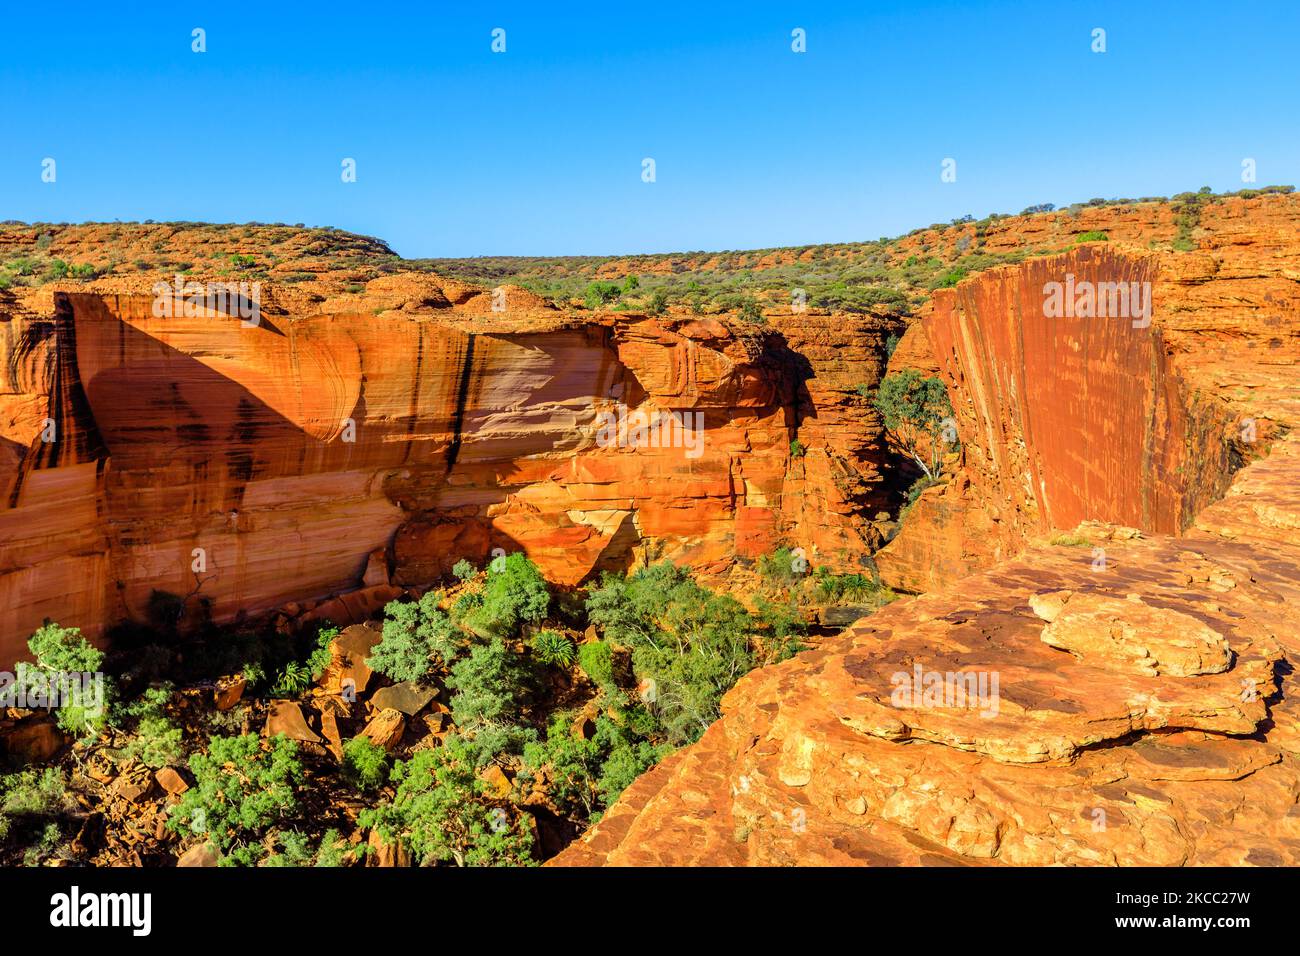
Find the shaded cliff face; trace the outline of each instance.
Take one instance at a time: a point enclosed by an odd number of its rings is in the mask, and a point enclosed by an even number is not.
[[[11,661],[46,616],[96,636],[120,620],[146,621],[154,590],[185,598],[190,621],[209,614],[217,623],[368,586],[336,613],[367,613],[394,596],[396,586],[428,586],[462,557],[481,562],[496,548],[526,551],[552,580],[563,585],[651,558],[667,558],[711,573],[773,549],[779,537],[866,551],[873,541],[853,520],[854,496],[871,498],[870,491],[810,495],[805,471],[846,473],[864,487],[880,480],[869,454],[872,436],[816,442],[816,458],[792,469],[789,444],[810,412],[807,365],[776,332],[734,329],[717,320],[608,316],[595,321],[527,307],[497,317],[449,307],[297,316],[270,309],[256,326],[211,309],[159,318],[151,295],[102,293],[57,294],[53,318],[15,317],[5,324],[6,423],[0,468],[0,658]],[[637,413],[675,413],[676,430],[636,433]],[[424,304],[441,296],[436,280],[420,279]]]
[[[561,865],[1296,864],[1300,846],[1300,748],[1293,676],[1300,649],[1300,495],[1299,420],[1297,247],[1260,228],[1208,255],[1172,256],[1094,248],[985,273],[936,298],[932,312],[894,352],[897,363],[938,369],[948,382],[964,452],[957,478],[924,494],[898,537],[877,556],[884,574],[930,592],[898,602],[790,661],[750,673],[723,700],[723,717],[700,739],[639,779],[587,835],[552,862]],[[1099,281],[1152,281],[1152,325],[1043,317],[1043,286],[1065,272]],[[1045,531],[1076,525],[1067,543],[1044,543]]]

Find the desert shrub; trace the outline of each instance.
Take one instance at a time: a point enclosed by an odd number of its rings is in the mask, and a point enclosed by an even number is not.
[[[289,661],[279,673],[276,680],[271,689],[271,696],[276,697],[293,697],[302,693],[311,684],[311,673],[306,665],[297,661]]]
[[[454,565],[452,569],[452,574],[459,580],[463,582],[473,579],[477,574],[477,570],[473,564],[465,559],[460,559]]]
[[[373,790],[384,783],[388,775],[387,754],[384,748],[375,744],[368,737],[358,736],[347,741],[343,746],[343,770],[345,777],[359,789],[365,791]]]
[[[762,578],[768,583],[781,585],[790,583],[807,573],[808,564],[806,559],[787,546],[782,545],[769,555],[760,555],[756,562],[756,568]]]
[[[804,648],[800,640],[807,630],[807,625],[800,610],[797,598],[793,595],[783,600],[769,600],[762,595],[754,595],[755,619],[763,632],[759,637],[759,653],[764,664],[776,663],[787,659]]]
[[[688,571],[666,562],[642,569],[625,578],[606,574],[587,602],[588,615],[610,640],[631,648],[635,676],[654,682],[653,710],[669,743],[675,745],[692,742],[718,717],[720,697],[755,663],[751,647],[756,625],[744,608],[732,597],[718,595],[700,586]]]
[[[15,683],[31,690],[36,687],[51,692],[59,691],[61,703],[57,711],[57,722],[61,729],[78,736],[95,736],[103,726],[108,717],[111,689],[101,670],[105,654],[85,640],[78,628],[65,628],[48,621],[28,640],[28,648],[36,663],[19,662],[15,669]],[[103,700],[98,702],[61,693],[73,685],[80,683],[80,675],[97,675],[102,682]]]
[[[512,636],[523,624],[538,624],[544,619],[550,604],[550,595],[545,581],[535,564],[522,553],[517,552],[506,557],[495,559],[489,567],[486,584],[481,594],[479,606],[469,611],[464,618],[465,626],[482,636]]]
[[[618,299],[622,291],[616,283],[603,281],[594,281],[588,285],[584,295],[584,301],[588,309],[595,310]]]
[[[570,667],[575,659],[575,651],[574,646],[567,636],[556,631],[544,630],[534,637],[531,645],[534,657],[543,664],[564,668]]]
[[[615,682],[614,677],[612,649],[607,641],[590,641],[578,646],[578,662],[582,670],[592,682],[601,687],[612,686]]]
[[[461,636],[450,617],[438,608],[442,596],[441,592],[428,592],[416,602],[392,601],[386,607],[381,641],[370,651],[367,662],[370,667],[395,681],[417,680],[429,676],[438,664],[449,665],[459,651]]]
[[[800,440],[796,439],[791,441],[790,446],[790,458],[800,458],[804,456],[806,449]]]
[[[595,718],[595,733],[589,739],[572,733],[571,724],[576,715],[570,712],[556,715],[550,723],[545,740],[528,745],[524,750],[522,764],[525,773],[536,774],[545,771],[548,781],[547,792],[560,810],[571,816],[594,819],[638,776],[655,763],[668,748],[654,745],[645,735],[653,726],[653,719],[641,709],[617,710],[620,720],[616,722],[603,713]],[[643,719],[636,720],[638,710]]]
[[[176,831],[205,835],[218,849],[225,851],[257,840],[270,825],[290,814],[295,809],[297,788],[303,778],[296,745],[282,734],[264,744],[256,735],[246,735],[210,738],[207,753],[193,754],[189,765],[196,782],[184,795],[168,821],[168,827]]]
[[[273,840],[277,849],[268,852],[256,865],[272,868],[339,867],[349,865],[352,856],[359,849],[350,846],[337,829],[329,828],[323,834],[314,851],[311,847],[307,835],[292,830],[276,833],[267,840]],[[241,861],[251,864],[253,860]]]
[[[654,290],[651,294],[647,307],[647,313],[656,316],[660,316],[666,313],[668,305],[668,294],[664,289],[660,288]]]
[[[1108,236],[1104,231],[1094,230],[1090,230],[1082,233],[1075,238],[1075,243],[1084,243],[1102,241],[1108,241]]]
[[[63,822],[77,807],[67,790],[63,771],[55,766],[40,770],[28,770],[0,777],[0,842],[24,848],[24,865],[37,865],[57,848],[63,837]]]
[[[453,734],[438,749],[419,751],[408,761],[397,761],[391,775],[397,789],[392,801],[361,812],[357,822],[363,827],[377,829],[385,841],[399,840],[421,865],[450,861],[459,866],[531,865],[532,861],[532,835],[510,811],[489,801],[487,785],[479,778],[474,746]]]
[[[522,658],[509,650],[501,639],[495,638],[488,642],[474,646],[469,654],[453,665],[446,685],[453,691],[450,701],[453,718],[458,728],[472,735],[484,729],[510,724],[518,719],[523,702],[529,692],[530,676]]]
[[[126,748],[126,752],[148,766],[156,769],[179,762],[182,756],[182,729],[167,717],[166,708],[172,694],[171,685],[147,688],[137,701],[119,708],[121,715],[136,720],[132,738]]]

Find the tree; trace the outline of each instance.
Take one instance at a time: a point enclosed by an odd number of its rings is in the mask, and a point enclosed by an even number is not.
[[[488,786],[478,777],[475,749],[458,735],[450,735],[438,749],[419,751],[408,761],[397,761],[391,777],[397,786],[393,801],[361,812],[358,819],[360,826],[377,829],[386,842],[397,838],[422,865],[451,861],[460,866],[531,865],[533,841],[530,830],[505,807],[488,800]]]
[[[662,315],[667,311],[668,301],[668,297],[667,292],[663,289],[655,289],[650,298],[647,308],[648,314],[658,316]]]
[[[885,427],[894,434],[904,452],[922,468],[926,478],[932,481],[937,478],[948,444],[955,444],[952,419],[953,413],[944,384],[938,377],[924,377],[914,368],[887,375],[881,382],[872,404],[881,415]]]
[[[756,622],[733,597],[718,595],[700,586],[687,570],[665,562],[641,569],[626,579],[607,574],[586,603],[590,621],[602,629],[608,640],[632,648],[632,662],[637,678],[648,681],[653,695],[652,710],[670,744],[693,743],[718,716],[721,698],[755,663],[752,647],[758,640]],[[580,662],[585,667],[584,652],[593,642],[580,647]]]
[[[101,671],[104,654],[85,639],[78,628],[64,628],[48,620],[28,641],[29,651],[35,659],[35,665],[20,661],[15,668],[15,684],[26,689],[29,696],[34,693],[46,693],[52,701],[58,699],[57,723],[63,730],[79,736],[97,734],[107,720],[110,688]],[[99,693],[97,698],[93,692],[97,681]]]
[[[522,553],[517,552],[502,559],[495,560],[489,567],[486,585],[481,593],[481,603],[466,612],[464,623],[466,627],[483,637],[499,636],[506,637],[514,635],[523,624],[539,624],[544,618],[550,605],[550,594],[545,581],[535,564]]]
[[[193,754],[189,767],[196,780],[195,786],[186,791],[167,824],[173,831],[203,834],[221,851],[258,840],[270,825],[289,814],[296,807],[297,789],[303,778],[297,752],[297,745],[282,734],[265,743],[254,734],[210,738],[207,754]]]
[[[439,609],[442,592],[428,592],[416,602],[393,601],[386,605],[382,639],[372,649],[366,661],[370,667],[395,681],[419,680],[430,675],[438,663],[450,664],[458,653],[462,636],[448,615]]]

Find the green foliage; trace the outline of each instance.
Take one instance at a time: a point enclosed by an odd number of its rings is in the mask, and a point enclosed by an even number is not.
[[[927,477],[937,478],[947,446],[944,433],[945,422],[952,418],[953,413],[944,383],[937,377],[923,377],[916,369],[907,369],[887,376],[881,381],[872,405],[881,415],[885,427],[894,433],[904,451],[921,467]]]
[[[797,439],[791,441],[790,446],[790,458],[800,458],[804,456],[806,450],[801,441]]]
[[[766,632],[760,637],[759,646],[763,664],[776,663],[787,659],[804,648],[800,640],[807,630],[807,625],[800,610],[796,596],[792,595],[783,600],[771,601],[762,595],[754,595],[756,621]]]
[[[397,682],[428,678],[438,664],[446,665],[452,662],[459,651],[462,636],[448,615],[439,609],[442,592],[428,592],[416,602],[393,601],[386,606],[381,640],[371,651],[366,661],[370,667]]]
[[[490,565],[486,584],[481,594],[481,603],[463,618],[466,627],[483,637],[497,636],[506,637],[513,636],[522,625],[540,623],[544,618],[550,605],[550,594],[545,581],[537,567],[524,554],[517,552],[504,558],[498,558]]]
[[[339,628],[327,624],[317,632],[314,648],[308,658],[306,666],[312,680],[317,680],[322,676],[332,660],[330,645],[339,635]]]
[[[36,865],[56,847],[62,836],[62,821],[76,809],[76,804],[67,791],[63,771],[55,766],[39,770],[32,769],[0,777],[0,842],[25,846],[24,864]]]
[[[640,731],[653,726],[653,719],[640,708],[623,709],[615,707],[616,720],[603,713],[596,716],[594,734],[589,738],[573,733],[570,727],[575,715],[571,713],[557,714],[549,726],[546,739],[525,747],[522,767],[530,774],[545,773],[548,781],[547,793],[563,813],[581,818],[592,818],[614,801],[633,780],[656,762],[668,748],[654,745]]]
[[[343,770],[345,777],[359,789],[365,791],[374,790],[385,782],[388,774],[387,753],[384,748],[375,744],[368,737],[358,736],[347,741],[343,746]]]
[[[621,290],[624,294],[637,290],[640,286],[639,278],[634,273],[626,277]]]
[[[393,801],[362,812],[358,819],[360,826],[377,829],[385,841],[399,839],[421,865],[450,861],[460,866],[532,865],[532,835],[516,814],[489,799],[487,785],[479,779],[475,747],[453,734],[439,748],[417,752],[410,761],[397,761],[391,774],[397,790]]]
[[[349,864],[351,855],[356,852],[343,838],[337,829],[330,828],[323,833],[315,851],[311,849],[307,835],[292,830],[276,833],[273,838],[280,852],[269,852],[257,865],[274,868],[341,867]],[[251,858],[238,861],[244,865],[252,865]],[[257,850],[265,849],[259,846]]]
[[[566,635],[550,630],[544,630],[534,637],[531,644],[533,654],[536,659],[544,664],[561,668],[569,668],[575,660],[575,647]]]
[[[654,689],[653,710],[669,743],[676,745],[692,742],[718,717],[721,697],[755,662],[751,647],[757,626],[748,613],[732,597],[716,595],[698,584],[688,571],[666,562],[642,569],[626,578],[606,574],[587,602],[588,615],[609,640],[631,648],[633,668],[638,678],[650,680]]]
[[[111,691],[107,678],[102,676],[103,653],[84,639],[78,628],[65,628],[48,621],[28,640],[28,648],[36,663],[19,662],[15,668],[15,683],[28,687],[65,690],[79,681],[79,675],[101,675],[104,700],[97,703],[85,696],[79,704],[71,695],[61,694],[61,703],[57,712],[57,722],[61,729],[80,737],[97,735],[107,720]]]
[[[126,747],[128,753],[146,765],[156,769],[179,762],[182,756],[182,729],[168,718],[166,709],[173,692],[171,685],[148,688],[135,702],[118,709],[124,716],[137,719],[133,737]]]
[[[587,307],[593,310],[598,309],[618,299],[622,291],[616,283],[603,281],[594,281],[588,285],[584,294],[584,301]]]
[[[663,289],[656,289],[651,295],[646,308],[647,313],[656,316],[661,316],[667,312],[668,302],[668,293]]]
[[[769,555],[760,555],[756,562],[756,568],[763,579],[771,584],[787,584],[803,576],[808,570],[807,560],[787,546],[782,545]]]
[[[740,307],[738,315],[741,320],[757,324],[765,324],[766,320],[761,307],[758,302],[751,297],[746,297]]]
[[[891,358],[895,351],[900,341],[900,337],[892,333],[887,336],[885,346],[886,359]]]
[[[955,266],[944,273],[932,287],[935,288],[950,288],[954,287],[961,281],[967,277],[969,273],[968,269],[962,266]]]
[[[462,582],[472,580],[477,574],[477,570],[473,564],[465,559],[460,559],[453,565],[452,572],[455,577]]]
[[[276,697],[293,697],[302,693],[311,684],[311,673],[307,665],[296,661],[289,661],[281,671],[271,689],[271,696]]]
[[[453,665],[446,685],[454,691],[450,701],[453,719],[460,730],[482,740],[475,741],[486,751],[495,751],[497,746],[509,746],[514,738],[502,738],[499,733],[518,720],[522,706],[530,691],[530,676],[522,658],[508,649],[499,637],[475,646],[468,655]]]
[[[295,809],[297,789],[303,778],[295,744],[282,734],[265,744],[255,734],[210,738],[208,752],[192,755],[189,767],[196,781],[195,786],[186,791],[167,824],[174,831],[205,835],[221,851],[257,840],[270,825],[290,814]]]
[[[1090,230],[1082,233],[1074,239],[1075,243],[1085,243],[1103,241],[1108,241],[1108,236],[1104,231],[1094,230]]]
[[[612,649],[607,641],[597,640],[581,644],[578,649],[579,666],[592,682],[601,688],[615,684],[613,665]]]

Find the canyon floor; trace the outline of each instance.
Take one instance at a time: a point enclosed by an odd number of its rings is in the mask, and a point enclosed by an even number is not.
[[[0,722],[6,760],[3,861],[64,865],[548,862],[554,865],[1294,865],[1300,855],[1300,744],[1292,699],[1299,580],[1300,200],[1286,188],[1103,202],[932,226],[891,241],[734,253],[563,259],[402,260],[379,240],[289,225],[0,224],[0,659],[11,668],[47,620],[76,630],[105,653],[123,716],[79,740],[44,710],[9,707]],[[207,741],[246,734],[267,741],[246,757],[287,800],[241,839],[213,842],[169,820],[235,799]],[[888,376],[911,374],[940,381],[949,407],[932,479],[872,400]],[[656,635],[735,656],[698,707],[675,694],[699,677],[653,664]],[[366,664],[397,613],[447,658],[414,680]],[[448,821],[426,781],[456,778],[475,814],[452,817],[471,837],[446,850],[420,826]],[[613,423],[638,413],[698,425],[699,444],[631,442]],[[482,619],[480,607],[524,607],[499,564],[546,582],[545,606]],[[506,703],[454,656],[492,666],[493,681],[527,666],[528,698]],[[370,779],[343,749],[359,737],[405,769]],[[184,283],[241,288],[258,303],[197,301]],[[141,743],[147,719],[178,733],[161,756]],[[690,579],[653,583],[647,570],[667,562]],[[1044,299],[1057,284],[1077,307],[1050,312]],[[293,743],[295,768],[275,757],[278,735]]]

